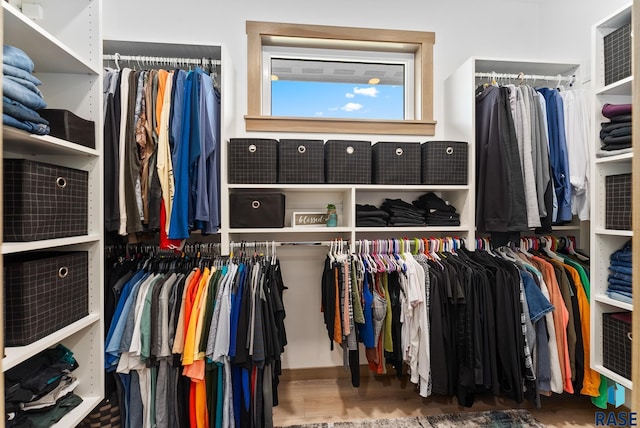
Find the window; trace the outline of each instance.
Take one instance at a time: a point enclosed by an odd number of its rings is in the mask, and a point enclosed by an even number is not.
[[[436,127],[432,117],[432,61],[434,34],[426,32],[364,29],[252,22],[247,23],[248,45],[248,113],[245,119],[247,131],[314,132],[434,135]]]

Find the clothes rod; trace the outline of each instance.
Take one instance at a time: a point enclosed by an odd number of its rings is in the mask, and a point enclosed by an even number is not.
[[[274,241],[236,242],[231,242],[230,245],[233,248],[239,248],[243,246],[251,248],[258,247],[263,247],[275,245],[280,247],[285,246],[328,246],[335,245],[336,242],[340,244],[340,240],[335,240],[333,241]],[[348,243],[348,240],[343,240],[344,243]]]
[[[538,75],[534,74],[514,73],[507,73],[485,72],[476,72],[474,77],[478,78],[509,79],[531,80],[554,81],[567,81],[571,82],[575,81],[575,75],[564,76],[559,74],[555,75]]]
[[[201,58],[164,57],[156,56],[134,55],[121,55],[117,53],[115,54],[103,54],[103,61],[135,61],[144,64],[144,63],[155,64],[164,64],[171,65],[175,64],[200,65],[222,65],[220,60],[203,57]]]

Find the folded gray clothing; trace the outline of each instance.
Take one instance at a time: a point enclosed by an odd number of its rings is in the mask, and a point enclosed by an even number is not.
[[[629,127],[622,127],[610,130],[601,130],[600,133],[600,138],[603,140],[608,137],[616,137],[623,136],[632,135],[632,127],[628,126]]]
[[[357,220],[356,218],[356,226],[359,227],[383,227],[387,225],[387,221],[383,219],[377,218],[366,218],[362,219],[358,218]]]
[[[632,126],[632,122],[631,121],[627,121],[625,122],[601,122],[601,129],[604,130],[611,130],[623,127]]]
[[[603,139],[603,142],[607,145],[630,144],[632,141],[632,136],[630,135],[622,135],[624,136],[619,136],[617,137],[613,136],[609,136]]]
[[[433,221],[427,220],[427,226],[460,226],[460,220],[443,220]]]
[[[609,120],[612,122],[631,122],[632,120],[632,115],[630,114],[620,114],[622,115],[612,116],[614,117],[609,117]]]
[[[409,223],[399,222],[389,222],[388,226],[397,227],[415,227],[426,226],[426,222],[419,223],[407,222]]]
[[[600,158],[614,156],[623,154],[632,153],[634,148],[630,147],[626,147],[628,148],[621,148],[613,150],[608,150],[606,151],[600,150],[596,153],[596,157]]]
[[[608,145],[606,144],[601,147],[601,150],[605,152],[616,152],[611,155],[613,155],[627,153],[620,149],[628,149],[632,148],[632,145],[630,141],[629,143],[623,144]]]

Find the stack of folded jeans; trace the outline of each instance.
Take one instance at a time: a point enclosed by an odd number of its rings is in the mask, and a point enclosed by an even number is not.
[[[632,140],[631,104],[605,104],[602,109],[602,113],[604,117],[609,118],[610,122],[605,122],[601,124],[600,138],[602,142],[601,150],[609,152],[623,150],[631,148]]]
[[[38,87],[42,82],[32,74],[34,67],[34,63],[25,52],[18,48],[4,44],[3,51],[3,124],[23,130],[38,135],[45,135],[50,133],[49,123],[36,111],[48,107]]]
[[[425,216],[425,210],[414,206],[411,204],[400,199],[386,199],[381,206],[381,209],[389,213],[388,226],[403,227],[411,227],[424,226],[426,225]]]
[[[414,206],[425,211],[426,224],[429,226],[460,226],[460,216],[455,207],[449,204],[444,200],[432,192],[430,192],[420,196],[417,200],[413,201]]]
[[[610,298],[632,304],[632,260],[631,241],[628,241],[622,248],[613,253],[610,257],[610,262],[607,294]]]
[[[387,226],[389,215],[387,212],[380,209],[372,205],[367,204],[361,205],[356,203],[356,226],[361,227],[383,227]]]

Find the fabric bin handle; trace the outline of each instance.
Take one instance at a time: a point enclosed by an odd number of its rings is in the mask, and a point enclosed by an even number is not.
[[[60,176],[56,178],[56,186],[62,189],[66,187],[67,183],[67,182],[66,178]]]
[[[403,149],[400,147],[398,147],[397,149],[396,147],[395,153],[398,157],[399,156],[403,155]]]
[[[68,276],[69,272],[69,268],[65,266],[63,266],[59,268],[58,273],[59,278],[63,278],[62,279]]]
[[[255,153],[257,150],[257,146],[255,144],[251,144],[250,146],[249,144],[248,151],[251,153]]]
[[[452,146],[448,146],[445,151],[447,153],[445,154],[452,155],[454,151],[454,150]]]

